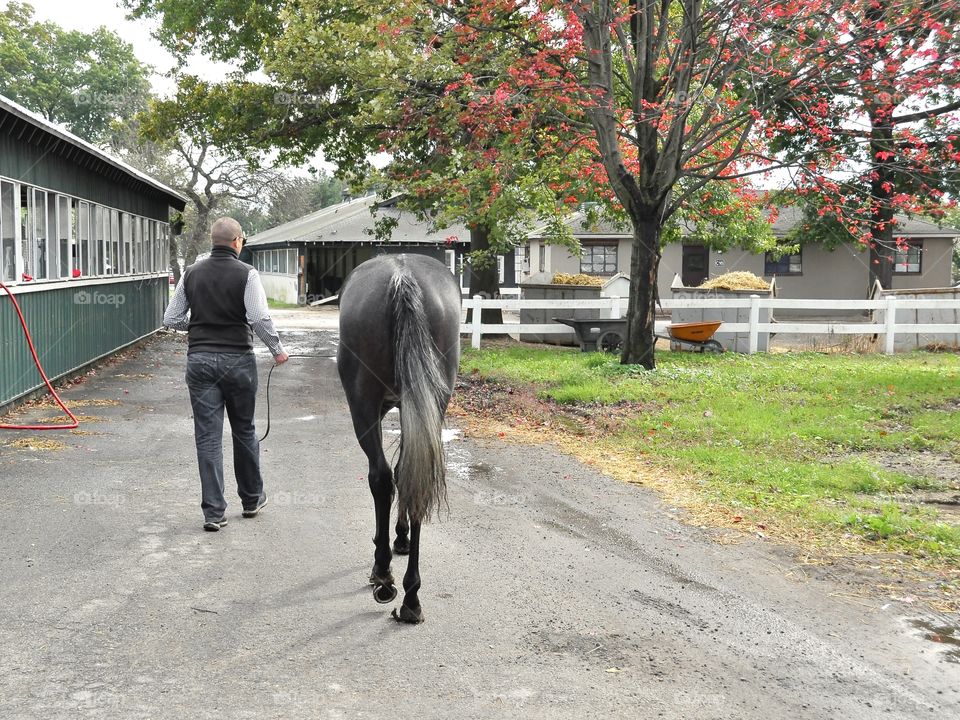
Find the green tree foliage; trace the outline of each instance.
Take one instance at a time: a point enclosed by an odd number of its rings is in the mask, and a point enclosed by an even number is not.
[[[52,22],[39,22],[34,19],[32,5],[11,1],[0,15],[0,93],[51,121],[65,125],[71,132],[93,143],[108,141],[111,123],[128,119],[144,108],[148,97],[150,68],[135,57],[132,46],[115,33],[102,26],[90,33],[66,30]]]
[[[282,3],[279,25],[262,24],[256,39],[242,49],[221,46],[214,35],[239,17],[257,13],[253,3],[233,2],[226,8],[141,0],[129,3],[137,13],[162,17],[161,39],[173,49],[212,48],[211,55],[250,67],[255,51],[270,83],[260,84],[239,80],[213,87],[196,78],[182,78],[176,102],[163,108],[171,126],[182,127],[201,117],[217,138],[236,143],[241,150],[278,149],[280,158],[300,162],[319,149],[347,176],[365,178],[384,195],[403,195],[402,207],[440,230],[454,223],[464,223],[471,229],[471,293],[497,293],[496,255],[510,250],[543,214],[567,213],[581,194],[570,178],[579,154],[589,153],[547,119],[547,108],[521,91],[504,98],[501,80],[532,36],[500,41],[494,49],[479,35],[457,35],[453,20],[428,2],[392,3],[370,0],[345,7],[329,0]],[[487,124],[486,106],[510,104],[511,127]],[[382,172],[372,173],[366,159],[380,150],[392,160]],[[388,223],[379,224],[384,234],[390,233]]]

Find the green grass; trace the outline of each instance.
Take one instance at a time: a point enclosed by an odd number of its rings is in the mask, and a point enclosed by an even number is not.
[[[294,309],[299,307],[299,305],[295,303],[292,304],[269,298],[268,299],[268,309]]]
[[[802,523],[814,533],[819,528],[852,533],[887,549],[960,565],[960,531],[956,516],[940,515],[933,506],[910,502],[910,493],[957,490],[956,483],[924,475],[909,466],[888,469],[880,458],[909,459],[930,452],[952,468],[960,459],[960,355],[919,353],[894,356],[799,353],[767,355],[660,353],[656,371],[621,366],[615,357],[563,349],[504,347],[465,352],[461,369],[496,381],[531,384],[540,397],[564,404],[638,402],[641,408],[619,424],[610,437],[621,450],[641,455],[664,469],[696,477],[705,502]]]

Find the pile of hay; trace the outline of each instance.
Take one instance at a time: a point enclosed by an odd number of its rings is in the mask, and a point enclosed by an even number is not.
[[[552,284],[572,285],[583,286],[600,286],[604,283],[601,278],[585,274],[579,274],[573,275],[562,273],[555,273],[552,279]]]
[[[727,273],[708,280],[698,286],[703,289],[742,290],[770,290],[770,284],[761,278],[749,272],[743,271],[736,271]]]

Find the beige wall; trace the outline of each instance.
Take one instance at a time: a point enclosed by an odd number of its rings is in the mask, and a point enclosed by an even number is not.
[[[298,296],[297,277],[289,275],[261,272],[260,277],[267,298],[270,299],[290,304],[296,304],[298,301]]]
[[[549,274],[558,273],[576,274],[580,273],[580,257],[571,253],[567,248],[559,246],[543,245],[539,239],[531,239],[530,244],[530,265],[531,275],[536,275],[539,271],[539,256],[540,252],[545,252],[545,272]],[[630,262],[631,242],[630,238],[619,238],[618,243],[618,272],[629,274]]]

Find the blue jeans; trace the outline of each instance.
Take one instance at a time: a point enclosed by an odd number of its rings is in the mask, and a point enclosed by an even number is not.
[[[254,415],[258,381],[256,358],[253,353],[242,354],[197,352],[187,355],[186,382],[189,389],[194,419],[196,448],[202,492],[201,506],[205,520],[217,520],[223,517],[227,506],[224,496],[222,445],[223,413],[225,407],[231,427],[235,476],[239,495],[244,508],[254,508],[263,494],[263,483],[260,470],[259,445],[254,423]]]

